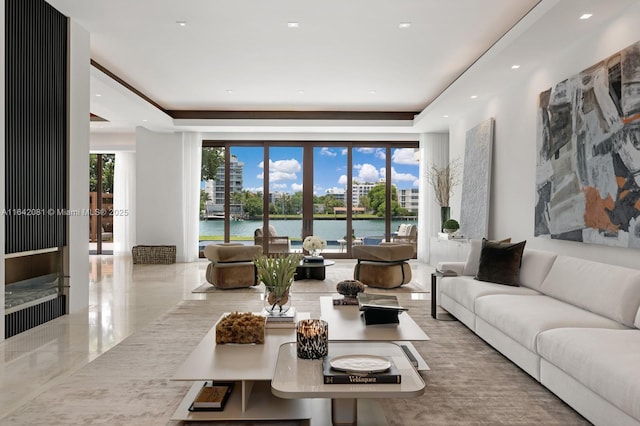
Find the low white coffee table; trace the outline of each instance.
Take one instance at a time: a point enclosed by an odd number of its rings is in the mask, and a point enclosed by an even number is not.
[[[350,355],[354,354],[386,356],[392,360],[402,376],[401,384],[324,384],[322,364],[322,360],[310,360],[297,358],[296,342],[286,343],[280,346],[275,370],[271,384],[273,395],[286,399],[315,398],[331,398],[331,418],[334,425],[356,424],[358,419],[357,410],[358,399],[381,398],[408,398],[424,394],[425,384],[419,373],[413,368],[400,346],[389,342],[337,342],[329,341],[329,356]],[[369,425],[374,420],[377,424],[386,417],[377,414],[362,423]],[[319,423],[314,417],[313,424]]]
[[[277,359],[279,349],[282,344],[296,340],[295,328],[267,328],[265,332],[265,344],[215,344],[215,324],[174,374],[171,380],[190,381],[194,383],[170,419],[176,421],[199,421],[232,420],[246,421],[269,420],[289,420],[300,419],[307,424],[311,416],[311,405],[309,400],[286,400],[272,396],[270,384]],[[223,411],[202,411],[192,412],[188,409],[205,380],[232,381],[236,384]],[[298,319],[310,318],[308,312],[298,312]]]
[[[429,337],[411,317],[408,311],[399,314],[399,324],[387,324],[365,325],[358,306],[350,305],[333,305],[332,296],[320,296],[321,308],[321,319],[328,321],[329,341],[390,341],[406,346],[418,362],[417,370],[424,371],[430,368],[410,341],[428,341]]]

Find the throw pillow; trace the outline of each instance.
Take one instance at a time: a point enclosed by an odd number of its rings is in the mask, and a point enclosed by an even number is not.
[[[513,286],[520,286],[520,281],[519,276],[523,252],[526,242],[524,241],[517,243],[508,243],[492,242],[483,238],[478,271],[476,277],[477,280]]]
[[[461,275],[468,276],[475,276],[477,275],[480,258],[482,247],[482,240],[472,239],[470,242],[470,246],[466,262]],[[512,238],[507,238],[502,240],[492,240],[500,243],[510,243]]]

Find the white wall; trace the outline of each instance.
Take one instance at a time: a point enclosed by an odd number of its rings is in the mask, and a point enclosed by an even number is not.
[[[552,56],[537,64],[537,68],[523,71],[513,81],[504,83],[503,89],[484,105],[453,123],[450,128],[450,156],[464,158],[465,132],[490,116],[495,118],[495,130],[490,211],[489,238],[512,237],[514,241],[527,240],[527,247],[544,249],[564,254],[637,268],[639,251],[634,249],[627,249],[534,237],[534,225],[537,107],[539,93],[628,46],[640,39],[640,2],[614,21],[603,25],[586,34],[583,40],[559,41]],[[453,205],[459,207],[461,198],[455,195]]]
[[[70,21],[69,64],[69,116],[68,189],[68,209],[73,210],[89,209],[89,142],[90,134],[88,117],[90,112],[89,100],[90,96],[89,71],[90,34],[76,22]],[[89,256],[88,252],[89,230],[89,216],[69,216],[67,260],[70,290],[69,311],[73,312],[86,308],[89,302]]]
[[[192,195],[199,192],[199,175],[200,165],[198,152],[201,148],[201,140],[190,134],[176,133],[156,133],[138,126],[136,130],[136,204],[135,208],[136,224],[136,245],[176,245],[176,257],[179,262],[192,261],[197,258],[197,230],[193,232],[194,226],[197,226],[199,198]],[[197,164],[197,170],[192,170],[192,164]]]

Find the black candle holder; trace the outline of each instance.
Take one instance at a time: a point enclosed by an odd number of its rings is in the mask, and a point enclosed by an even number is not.
[[[304,359],[320,359],[327,355],[328,351],[328,322],[317,319],[299,320],[296,325],[297,345],[297,357]]]

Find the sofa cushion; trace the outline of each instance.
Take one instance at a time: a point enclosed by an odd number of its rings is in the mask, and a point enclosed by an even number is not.
[[[440,285],[440,291],[470,311],[475,312],[474,306],[476,298],[487,295],[496,294],[538,295],[541,295],[536,291],[528,288],[522,287],[507,286],[493,283],[478,281],[471,277],[462,276],[452,277],[441,278]]]
[[[625,327],[619,323],[563,302],[548,296],[540,295],[490,295],[478,297],[475,302],[475,312],[477,316],[532,351],[537,353],[536,340],[538,333],[555,328],[570,327],[625,329]]]
[[[352,247],[353,258],[361,260],[384,262],[397,262],[411,259],[414,255],[415,249],[412,244],[400,244],[388,243],[383,245],[371,246],[361,245]]]
[[[469,242],[469,249],[462,275],[471,276],[476,276],[478,270],[481,252],[482,250],[482,240],[476,239],[471,239]],[[507,243],[511,242],[511,238],[507,238],[502,240],[494,240],[497,242],[502,242]]]
[[[520,280],[519,278],[523,252],[526,241],[513,244],[509,243],[493,242],[483,238],[482,248],[478,270],[476,277],[477,280],[501,284],[516,286],[520,286]]]
[[[520,285],[540,291],[540,288],[544,280],[552,266],[558,254],[546,251],[531,249],[526,249],[523,253],[521,269],[520,270]]]
[[[230,262],[251,261],[262,253],[262,246],[247,246],[237,243],[226,243],[221,244],[215,244],[207,245],[204,250],[205,257],[214,262]]]
[[[544,358],[588,388],[635,419],[640,419],[640,330],[635,329],[619,330],[572,328],[562,328],[543,332],[538,337],[537,345],[539,354]]]
[[[604,316],[633,328],[640,302],[640,270],[633,269],[565,256],[558,256],[541,286],[541,292],[556,298]]]

